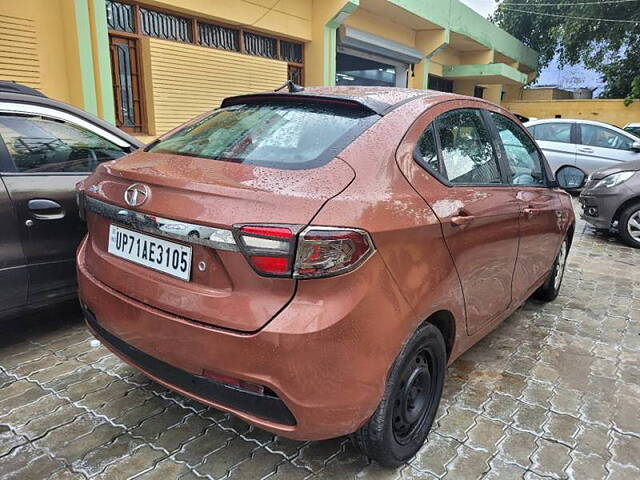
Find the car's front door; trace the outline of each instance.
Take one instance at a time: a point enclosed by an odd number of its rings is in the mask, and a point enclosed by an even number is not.
[[[549,187],[549,181],[542,155],[535,143],[519,125],[508,117],[493,112],[489,115],[493,121],[506,164],[508,169],[507,173],[520,205],[521,212],[519,221],[520,229],[520,238],[519,251],[513,281],[513,301],[518,303],[525,299],[532,293],[532,289],[550,270],[561,243],[563,231],[562,207],[557,193]]]
[[[416,162],[424,168],[413,166],[416,172],[408,172],[412,183],[440,219],[444,236],[457,270],[464,294],[468,334],[476,333],[506,311],[511,303],[511,287],[518,246],[518,221],[520,213],[519,203],[512,189],[505,184],[506,178],[498,160],[498,153],[481,110],[468,108],[445,112],[425,128],[417,143],[414,155]]]
[[[640,152],[633,150],[633,145],[636,139],[632,137],[603,126],[584,123],[580,123],[580,134],[578,138],[576,165],[588,174],[601,169],[608,168],[618,163],[640,159]]]
[[[85,231],[85,227],[78,217],[75,196],[75,184],[85,178],[100,162],[117,158],[126,153],[123,149],[95,133],[72,122],[33,113],[19,114],[14,112],[0,111],[0,138],[3,143],[3,149],[11,163],[3,174],[3,180],[13,204],[24,255],[28,266],[29,282],[28,303],[35,304],[46,302],[52,298],[75,294],[75,270],[74,253]]]

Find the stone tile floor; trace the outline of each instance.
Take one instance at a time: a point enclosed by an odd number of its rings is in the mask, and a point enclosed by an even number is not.
[[[599,235],[580,221],[560,298],[548,305],[530,301],[450,367],[439,417],[426,445],[410,463],[394,471],[386,471],[357,454],[346,438],[310,443],[290,441],[250,427],[228,415],[195,403],[152,383],[91,340],[76,309],[56,309],[31,317],[13,320],[0,326],[0,478],[5,479],[173,479],[218,478],[251,479],[353,478],[364,479],[539,479],[546,478],[599,479],[640,479],[640,252],[623,246],[617,238]]]

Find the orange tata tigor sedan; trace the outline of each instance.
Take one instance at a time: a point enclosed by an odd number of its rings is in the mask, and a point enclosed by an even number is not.
[[[80,296],[89,329],[114,353],[162,385],[285,437],[314,440],[350,434],[356,446],[384,466],[396,466],[413,456],[425,441],[441,398],[446,366],[477,342],[532,295],[547,301],[557,297],[574,228],[574,216],[569,196],[557,188],[538,145],[512,114],[487,101],[439,92],[389,88],[345,87],[254,94],[224,99],[221,107],[178,128],[139,151],[103,165],[78,186],[78,201],[89,230],[77,253]]]

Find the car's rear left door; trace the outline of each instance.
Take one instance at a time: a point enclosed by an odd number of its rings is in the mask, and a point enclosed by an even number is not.
[[[24,113],[12,108],[4,108],[0,103],[0,138],[12,163],[3,175],[3,180],[15,210],[17,226],[29,273],[28,304],[46,303],[54,297],[75,295],[75,251],[86,230],[84,223],[79,219],[75,197],[75,184],[85,178],[100,162],[114,159],[126,154],[126,149],[108,140],[83,124],[82,118],[76,122],[51,115],[48,109],[39,110],[35,106],[24,107]]]
[[[424,121],[424,129],[417,142],[414,154],[416,165],[401,165],[405,174],[419,194],[425,199],[441,222],[444,237],[456,267],[464,295],[468,334],[474,334],[495,321],[507,310],[511,303],[511,287],[518,246],[518,224],[520,208],[513,189],[509,187],[498,157],[499,152],[480,108],[463,108],[445,111],[431,123]]]

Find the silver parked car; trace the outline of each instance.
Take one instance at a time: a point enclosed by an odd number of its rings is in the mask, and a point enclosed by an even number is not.
[[[587,175],[599,170],[615,166],[621,163],[640,159],[640,139],[632,134],[614,126],[600,122],[559,118],[531,121],[524,124],[540,145],[551,168],[561,186],[568,189],[579,189]]]
[[[580,196],[580,202],[582,209],[581,217],[598,229],[616,231],[627,244],[636,248],[640,248],[640,160],[614,166],[590,174]]]

